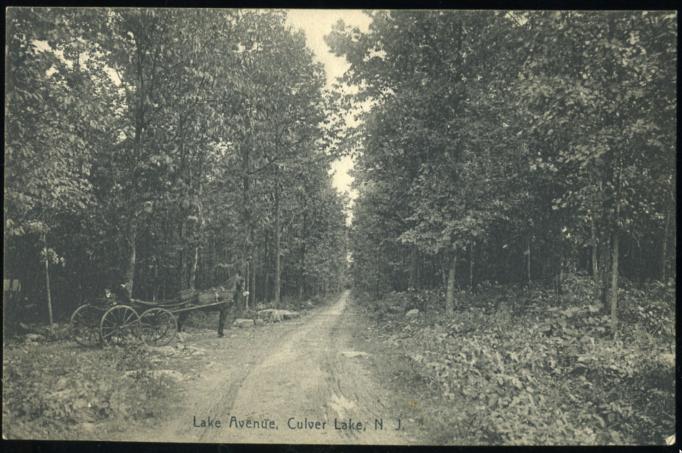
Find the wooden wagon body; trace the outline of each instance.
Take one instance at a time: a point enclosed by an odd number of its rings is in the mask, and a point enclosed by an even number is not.
[[[121,344],[142,341],[146,344],[156,346],[168,345],[176,337],[178,329],[178,319],[193,311],[210,310],[220,308],[231,302],[231,292],[223,287],[219,287],[201,291],[183,290],[176,298],[158,301],[147,301],[131,298],[121,302],[113,298],[106,298],[79,306],[71,315],[71,324],[74,341],[84,346],[95,346],[101,344]]]

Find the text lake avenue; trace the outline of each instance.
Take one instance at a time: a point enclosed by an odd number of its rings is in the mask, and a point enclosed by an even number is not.
[[[289,417],[284,424],[285,429],[294,430],[316,430],[321,431],[328,430],[351,431],[356,432],[365,431],[369,428],[375,430],[382,430],[387,429],[402,430],[401,420],[397,418],[390,423],[385,423],[382,418],[375,419],[371,422],[355,420],[351,418],[343,419],[334,418],[332,422],[325,420],[317,420],[305,418]],[[267,418],[260,420],[255,420],[248,418],[241,418],[234,415],[229,416],[224,419],[210,416],[204,417],[198,417],[194,415],[192,421],[192,428],[215,429],[220,429],[224,428],[242,430],[279,430],[280,425],[277,421]]]

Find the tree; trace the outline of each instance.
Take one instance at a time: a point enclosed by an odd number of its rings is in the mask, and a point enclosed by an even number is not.
[[[314,63],[302,35],[287,28],[283,12],[125,9],[27,9],[10,12],[7,70],[8,78],[7,153],[8,196],[5,202],[6,230],[11,238],[5,245],[14,271],[30,280],[47,269],[58,278],[49,279],[60,297],[55,312],[61,316],[72,305],[100,294],[103,288],[125,282],[133,296],[151,299],[172,297],[180,289],[221,285],[236,272],[247,274],[252,303],[256,301],[256,277],[280,281],[257,297],[301,287],[332,286],[330,275],[316,276],[305,272],[295,247],[304,241],[307,225],[324,215],[334,219],[319,242],[329,245],[317,265],[330,270],[343,247],[343,200],[329,195],[329,166],[333,157],[326,142],[332,140],[321,119],[330,101],[322,90],[322,67]],[[318,210],[324,199],[338,212]],[[307,245],[306,255],[312,258],[317,246]],[[36,257],[30,266],[24,256]]]
[[[669,259],[669,206],[672,199],[674,91],[674,15],[666,13],[503,12],[400,12],[372,12],[373,21],[367,34],[338,24],[328,38],[331,48],[351,63],[344,82],[358,86],[355,102],[368,102],[369,108],[357,134],[363,137],[357,159],[356,186],[360,191],[353,228],[353,271],[359,285],[368,286],[370,275],[379,287],[396,288],[417,259],[400,259],[394,267],[374,262],[396,262],[395,255],[420,256],[432,265],[442,263],[444,280],[426,284],[447,287],[446,313],[453,311],[455,287],[464,278],[457,271],[468,258],[470,287],[472,283],[474,250],[480,255],[478,273],[483,280],[532,283],[552,278],[559,297],[563,269],[573,267],[587,249],[597,295],[606,304],[608,291],[614,332],[617,324],[619,275],[626,264],[629,274],[647,275],[646,267],[624,259],[620,251],[624,243],[640,257],[654,257],[645,244],[655,244],[661,262]],[[663,275],[666,264],[653,266]],[[665,193],[662,202],[653,186]]]

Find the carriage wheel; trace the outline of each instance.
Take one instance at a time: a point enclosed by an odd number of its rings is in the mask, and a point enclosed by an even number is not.
[[[124,345],[138,341],[140,337],[140,317],[134,309],[125,305],[117,305],[106,311],[102,317],[100,324],[100,331],[102,342],[106,344]]]
[[[143,312],[140,318],[142,339],[147,345],[154,346],[162,346],[167,345],[175,338],[177,330],[177,321],[175,316],[168,310],[161,308],[153,308]]]
[[[73,339],[79,344],[83,346],[90,347],[98,345],[100,341],[100,333],[98,328],[102,311],[94,306],[89,304],[85,304],[77,308],[73,313],[71,317],[71,330]]]

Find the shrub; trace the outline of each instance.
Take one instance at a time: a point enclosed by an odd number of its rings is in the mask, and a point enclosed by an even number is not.
[[[620,299],[629,301],[621,309],[621,333],[616,341],[610,334],[610,318],[592,298],[591,280],[585,276],[567,275],[561,304],[557,305],[553,290],[536,286],[529,288],[480,285],[476,293],[458,292],[455,317],[445,320],[442,315],[408,320],[401,316],[382,318],[376,325],[386,332],[386,343],[406,354],[419,381],[424,397],[435,402],[429,412],[433,418],[425,425],[443,428],[441,420],[450,420],[446,430],[451,436],[440,441],[457,443],[558,444],[634,443],[659,443],[674,430],[674,363],[661,360],[662,355],[672,356],[674,340],[674,300],[668,286],[652,284],[642,289],[626,286]],[[430,295],[426,292],[389,293],[382,302],[365,302],[377,312],[386,313],[385,304],[402,305],[428,298],[443,306],[444,294]]]
[[[110,347],[94,350],[75,349],[67,344],[27,345],[14,344],[6,347],[3,362],[3,432],[10,437],[40,437],[49,431],[51,437],[63,435],[83,423],[96,422],[104,419],[125,422],[145,419],[153,415],[163,414],[169,396],[173,391],[174,382],[152,373],[150,353],[143,347],[120,348]]]

